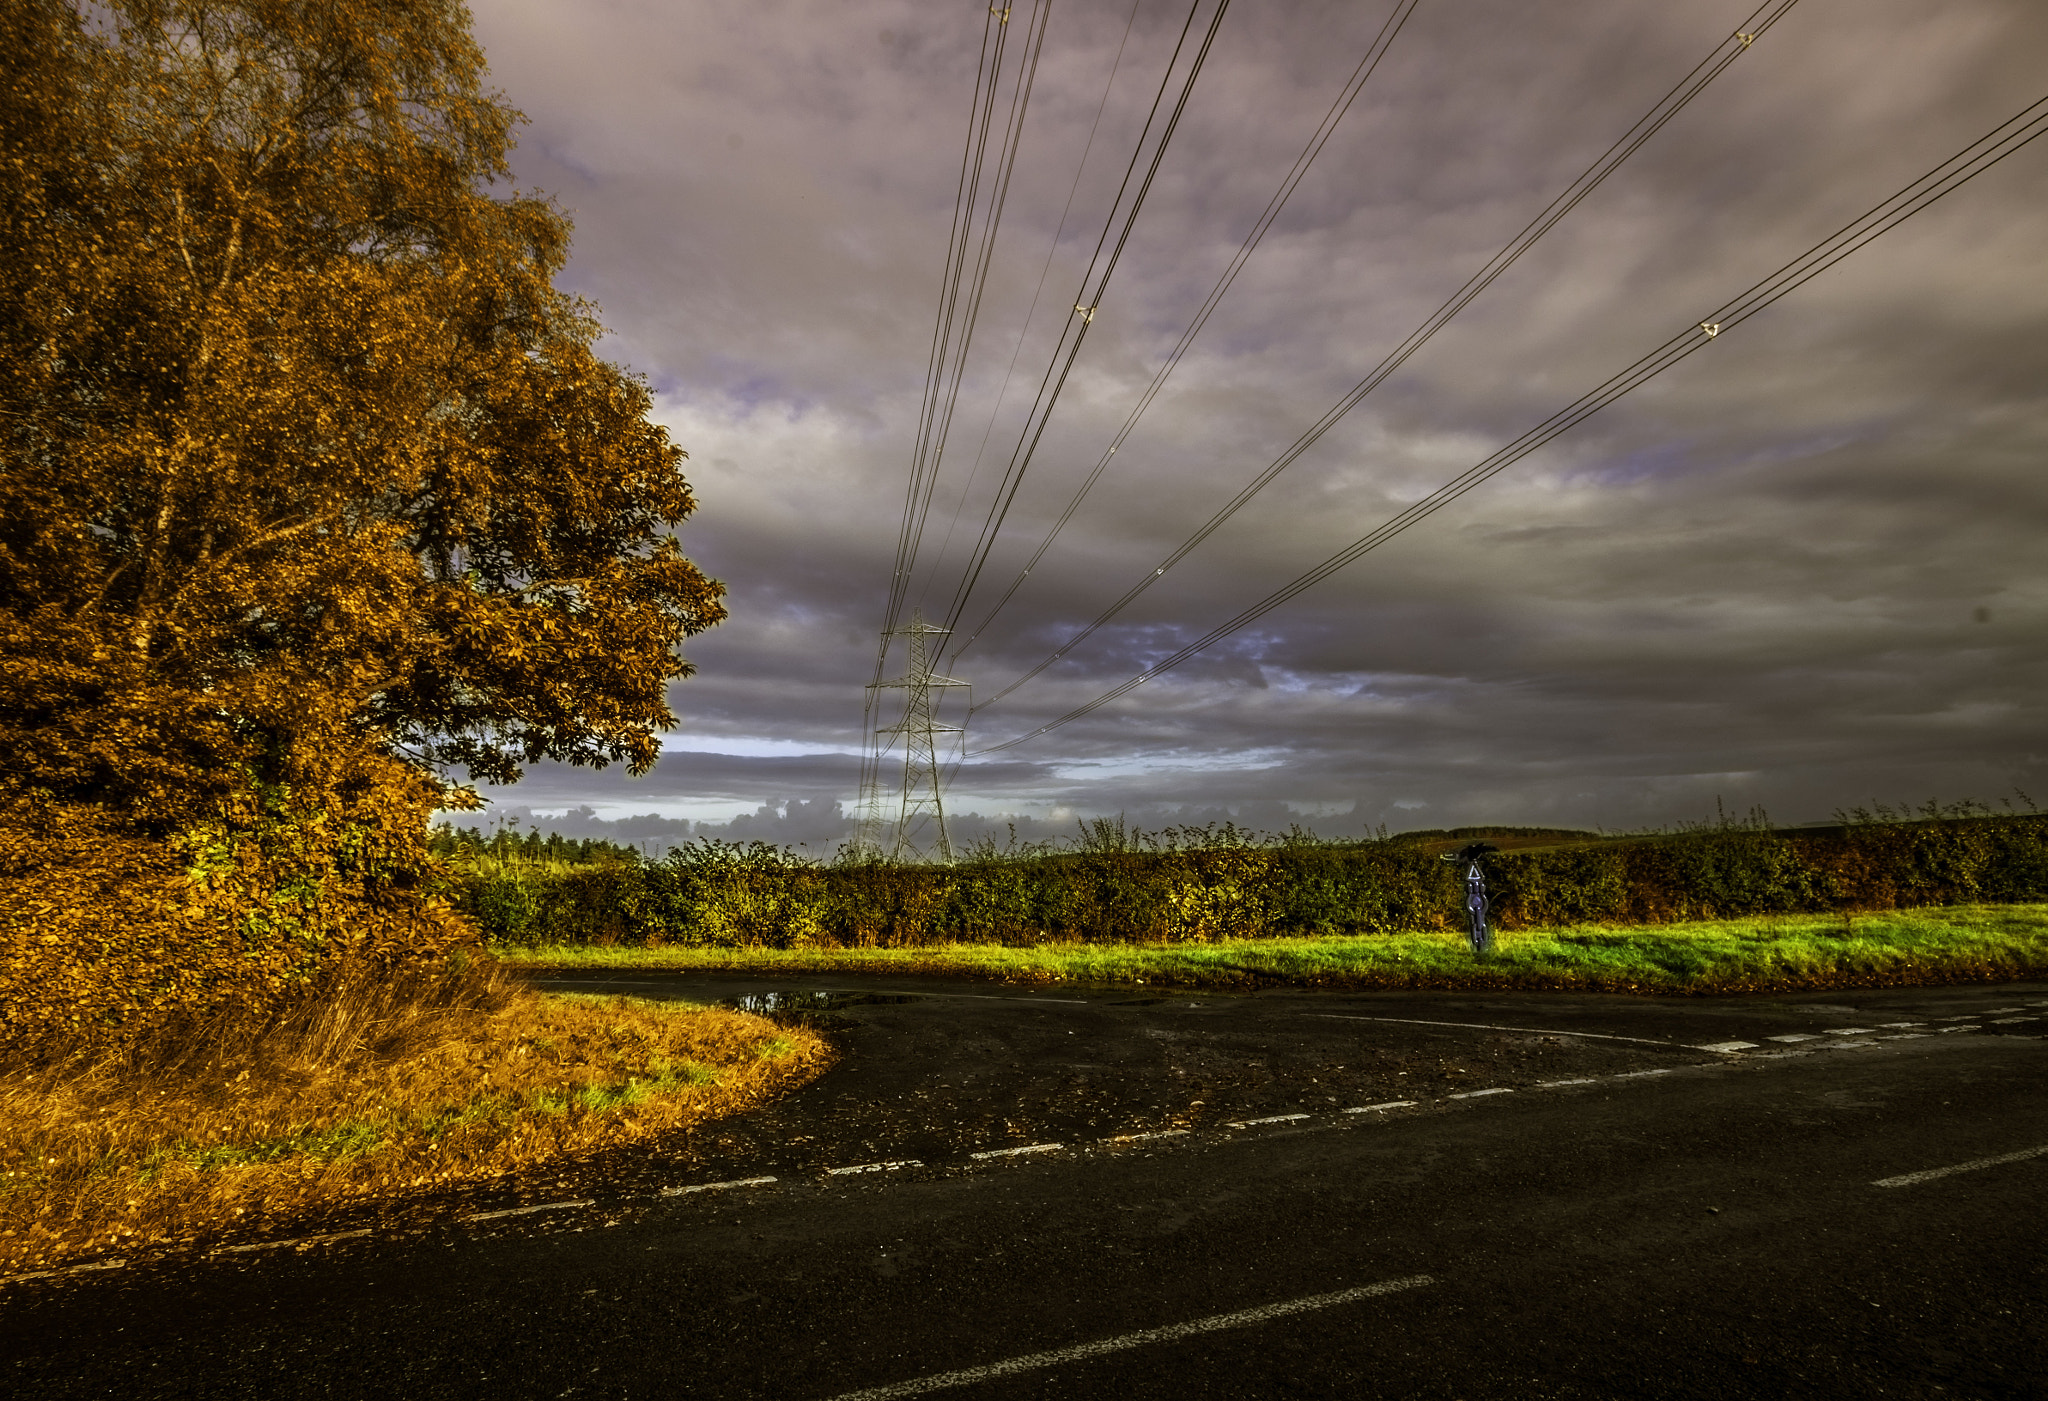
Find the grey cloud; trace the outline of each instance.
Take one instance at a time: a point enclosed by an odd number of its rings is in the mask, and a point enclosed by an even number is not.
[[[2048,590],[2039,544],[2048,515],[2048,239],[2043,239],[2040,142],[1549,447],[1182,670],[1040,741],[963,766],[959,791],[982,814],[1340,811],[1357,827],[1493,820],[1628,826],[1702,815],[1718,796],[1803,820],[1855,801],[2041,790]],[[693,743],[770,740],[853,749],[901,510],[982,6],[636,2],[576,12],[481,6],[476,23],[499,84],[533,117],[516,159],[521,183],[553,190],[578,218],[568,282],[603,305],[610,353],[652,376],[703,501],[684,548],[731,587],[732,621],[695,642],[674,704]],[[1696,103],[1250,507],[1074,655],[973,722],[976,744],[1009,738],[1087,700],[1373,527],[2036,97],[2048,12],[2024,0],[1804,0]],[[1046,562],[957,667],[985,698],[1096,615],[1337,398],[1748,12],[1750,0],[1679,7],[1425,2],[1191,354]],[[1089,470],[1384,17],[1385,7],[1296,4],[1233,10],[968,617],[978,619]],[[1057,10],[915,589],[927,609],[942,608],[1035,386],[1181,16],[1143,4],[1034,319],[1020,336],[1125,17],[1124,6]],[[670,754],[647,779],[542,768],[498,798],[540,809],[717,803],[743,815],[794,801],[807,833],[854,796],[851,759]]]

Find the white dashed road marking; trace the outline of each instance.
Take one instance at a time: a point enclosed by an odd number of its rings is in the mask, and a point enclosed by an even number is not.
[[[1151,1141],[1177,1136],[1188,1136],[1190,1131],[1183,1129],[1171,1129],[1160,1131],[1114,1136],[1100,1141],[1107,1144],[1124,1144]]]
[[[1871,1185],[1886,1188],[1902,1187],[1961,1173],[2048,1155],[2048,1144],[2025,1150],[1971,1161],[1955,1165],[1902,1175],[1876,1181]]]
[[[1667,1068],[1657,1068],[1615,1074],[1612,1078],[1622,1079],[1629,1078],[1640,1078],[1665,1075],[1673,1072]]]
[[[476,1222],[548,1211],[588,1207],[594,1205],[594,1200],[568,1200],[473,1214],[460,1218],[463,1222]]]
[[[1872,1034],[1876,1028],[1829,1028],[1825,1030],[1829,1035],[1842,1036],[1855,1036]]]
[[[928,1376],[886,1386],[842,1394],[833,1401],[891,1401],[974,1384],[1077,1361],[1082,1361],[1137,1347],[1175,1341],[1216,1331],[1250,1326],[1298,1314],[1426,1286],[1435,1282],[1430,1276],[1409,1277],[1123,1335],[1066,1348],[1030,1354],[982,1366]]]
[[[778,1180],[772,1176],[761,1176],[752,1178],[731,1180],[705,1184],[663,1187],[660,1195],[667,1196],[678,1196],[707,1191],[730,1189],[772,1184]]]
[[[1597,1082],[1593,1078],[1572,1078],[1540,1083],[1536,1087],[1543,1088],[1559,1087],[1592,1084]]]
[[[302,1247],[342,1240],[364,1237],[371,1234],[369,1227],[347,1231],[299,1238],[222,1247],[214,1253],[242,1253],[290,1247]]]
[[[908,1167],[920,1167],[924,1166],[921,1160],[896,1160],[851,1166],[831,1168],[827,1170],[827,1175],[843,1175],[890,1171]]]
[[[1692,1046],[1691,1049],[1717,1053],[1727,1053],[1758,1048],[1758,1043],[1737,1040]]]
[[[1290,1113],[1243,1121],[1230,1122],[1225,1125],[1229,1128],[1238,1129],[1253,1126],[1296,1121],[1308,1119],[1310,1115],[1306,1113]]]
[[[1044,1143],[973,1153],[969,1157],[979,1160],[992,1159],[1059,1150],[1065,1145],[1059,1143]]]
[[[1670,1047],[1678,1044],[1669,1041],[1547,1028],[1530,1028],[1427,1020],[1361,1016],[1342,1014],[1310,1014],[1322,1018],[1423,1025],[1459,1027],[1469,1029],[1487,1029],[1548,1036],[1571,1036],[1584,1038],[1617,1040]]]
[[[0,1284],[59,1277],[79,1273],[124,1268],[128,1262],[124,1257],[107,1260],[77,1265],[51,1270],[20,1274],[6,1277],[0,1277]]]
[[[1406,1107],[1413,1107],[1418,1102],[1412,1101],[1390,1101],[1370,1105],[1347,1108],[1340,1112],[1347,1114],[1357,1114]]]
[[[1452,1094],[1445,1098],[1454,1100],[1513,1093],[1510,1088],[1490,1088]]]
[[[1816,1036],[1809,1034],[1784,1034],[1767,1037],[1770,1041],[1782,1043],[1798,1043],[1820,1039]]]

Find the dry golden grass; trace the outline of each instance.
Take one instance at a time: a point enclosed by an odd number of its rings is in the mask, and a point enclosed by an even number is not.
[[[490,1178],[549,1160],[582,1154],[751,1107],[821,1072],[831,1057],[821,1037],[747,1014],[619,997],[552,996],[511,989],[491,974],[470,973],[407,988],[364,976],[258,1032],[198,1031],[140,1058],[19,1070],[0,1078],[0,1276],[137,1250],[203,1247],[278,1231],[293,1219],[346,1202]]]

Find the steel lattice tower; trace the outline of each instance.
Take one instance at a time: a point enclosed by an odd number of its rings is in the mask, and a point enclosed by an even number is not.
[[[891,859],[900,860],[920,854],[916,842],[928,814],[936,829],[935,850],[941,860],[950,861],[953,855],[944,817],[936,736],[962,733],[962,727],[938,724],[936,691],[970,683],[932,674],[938,651],[929,644],[931,638],[948,636],[949,630],[927,625],[915,610],[911,624],[888,634],[909,637],[908,669],[901,679],[877,683],[881,689],[902,689],[907,693],[902,723],[876,731],[877,735],[901,735],[904,743],[904,765],[899,813],[891,849]],[[872,851],[881,808],[878,775],[866,803],[858,841]]]

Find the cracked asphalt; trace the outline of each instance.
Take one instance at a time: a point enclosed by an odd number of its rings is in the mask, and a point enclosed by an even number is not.
[[[548,984],[712,1001],[774,996],[774,1014],[813,1019],[843,1050],[827,1075],[762,1112],[480,1192],[416,1202],[365,1217],[303,1223],[305,1234],[367,1234],[200,1260],[159,1260],[0,1287],[1,1387],[18,1396],[1073,1397],[2033,1397],[2045,1394],[2048,1221],[2048,986],[2027,985],[1704,999],[1276,991],[1224,996],[841,977],[771,980],[643,973],[551,978]]]

